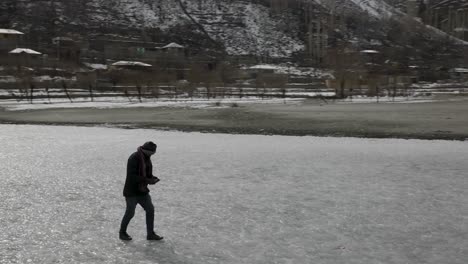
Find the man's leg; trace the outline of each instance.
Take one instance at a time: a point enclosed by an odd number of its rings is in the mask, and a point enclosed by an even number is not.
[[[146,214],[146,220],[147,234],[149,235],[153,233],[154,231],[154,207],[151,198],[152,197],[148,194],[144,195],[146,196],[139,197],[138,202],[143,208],[145,210]]]
[[[122,232],[126,232],[128,225],[131,219],[134,217],[135,213],[135,209],[138,202],[136,197],[126,197],[126,210],[123,218],[121,222],[120,230],[121,234]]]

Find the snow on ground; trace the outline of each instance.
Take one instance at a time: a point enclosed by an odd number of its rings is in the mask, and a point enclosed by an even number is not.
[[[243,67],[242,69],[261,70],[272,70],[276,73],[281,74],[289,74],[297,76],[313,77],[318,78],[330,78],[334,76],[330,70],[326,70],[310,67],[299,67],[294,65],[280,64],[260,64],[256,65],[247,67]]]
[[[463,90],[468,88],[468,82],[438,82],[434,83],[428,82],[419,82],[421,83],[412,84],[410,88],[415,89],[421,90],[448,89],[453,89],[457,88]]]
[[[17,82],[17,80],[14,76],[8,75],[4,75],[6,76],[0,76],[0,83],[12,83]]]
[[[427,103],[440,101],[431,96],[408,97],[402,96],[398,96],[394,97],[390,96],[377,97],[356,96],[350,97],[349,97],[345,99],[335,101],[341,103]],[[446,100],[453,101],[457,99],[455,99],[443,99],[444,101],[448,101]],[[462,98],[458,100],[465,100]]]
[[[45,81],[54,82],[71,81],[76,81],[76,77],[69,78],[58,76],[52,77],[48,75],[42,75],[44,76],[39,76],[33,77],[33,80],[36,82],[47,82]]]
[[[142,99],[141,103],[135,98],[130,102],[125,97],[100,97],[91,102],[89,98],[75,98],[71,104],[67,98],[51,99],[35,99],[32,104],[25,100],[20,101],[9,99],[0,100],[0,107],[4,108],[9,111],[37,110],[46,109],[71,108],[94,108],[98,109],[121,108],[153,108],[162,107],[185,108],[197,109],[204,108],[224,108],[233,107],[233,105],[250,104],[299,104],[307,100],[303,98],[274,98],[262,99],[255,97],[246,97],[242,99],[236,98],[212,99],[211,100],[203,99],[197,99],[191,100],[187,98],[175,99]],[[427,103],[441,101],[461,101],[466,100],[463,98],[457,99],[455,98],[438,100],[431,97],[419,97],[415,98],[411,97],[381,97],[378,99],[375,97],[355,97],[338,100],[331,100],[330,102],[341,104],[360,103],[398,103],[402,104],[409,103]],[[315,97],[318,93],[311,92],[309,93],[289,93],[289,95],[306,96]],[[319,93],[323,96],[330,96],[335,95],[332,93]]]
[[[247,104],[301,104],[308,98],[318,98],[321,96],[334,96],[335,92],[288,92],[287,96],[296,96],[299,98],[273,98],[269,97],[261,98],[253,96],[246,96],[242,98],[215,98],[211,99],[201,98],[194,98],[192,99],[184,97],[174,98],[143,98],[141,103],[136,96],[132,96],[130,101],[127,97],[109,95],[105,96],[95,97],[92,102],[90,97],[86,97],[86,92],[82,91],[84,97],[74,98],[72,103],[66,98],[35,98],[32,104],[26,99],[19,101],[15,99],[0,99],[0,107],[10,111],[36,110],[47,109],[70,108],[94,108],[98,109],[119,108],[155,108],[162,107],[185,108],[197,109],[204,108],[225,108]],[[433,96],[398,96],[394,97],[388,96],[376,97],[358,96],[354,96],[343,99],[326,99],[328,103],[348,104],[357,103],[396,103],[400,104],[419,103],[426,103],[446,101],[462,101],[467,100],[463,97],[441,98],[437,98]],[[65,95],[60,91],[51,91],[51,95]],[[0,90],[0,95],[2,95],[2,90]]]
[[[221,98],[206,100],[208,99],[192,99],[188,98],[170,99],[149,99],[143,98],[141,104],[137,98],[132,98],[131,103],[126,97],[96,97],[93,102],[88,98],[74,98],[72,103],[66,98],[54,98],[49,101],[48,99],[34,99],[32,104],[25,100],[21,101],[10,99],[0,100],[0,106],[10,111],[31,110],[67,108],[99,108],[97,109],[114,108],[166,107],[185,108],[224,108],[231,107],[236,104],[271,104],[286,103],[290,104],[303,102],[305,99],[295,98],[288,98],[284,99],[276,98],[261,99],[256,97],[245,97],[241,99],[237,98]]]
[[[0,263],[263,263],[331,263],[360,263],[465,264],[468,257],[468,190],[467,172],[468,142],[383,139],[329,138],[208,134],[102,128],[14,125],[0,125],[0,178],[0,209],[3,215],[0,230]],[[125,208],[122,194],[127,156],[146,140],[158,142],[158,152],[153,160],[161,182],[150,188],[156,210],[156,230],[167,238],[162,242],[146,242],[144,232],[144,213],[139,207],[128,231],[135,239],[127,244],[118,240],[117,231]]]

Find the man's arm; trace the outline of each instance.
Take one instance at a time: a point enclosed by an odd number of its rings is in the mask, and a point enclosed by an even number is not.
[[[149,184],[153,185],[160,181],[161,180],[157,177],[153,175],[153,168],[154,168],[152,164],[151,165],[151,176]]]

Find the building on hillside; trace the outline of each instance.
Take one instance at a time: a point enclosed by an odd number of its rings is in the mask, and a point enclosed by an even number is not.
[[[21,37],[25,34],[21,32],[16,30],[10,29],[0,29],[0,53],[8,53],[6,52],[13,50],[11,49],[17,48],[21,41]]]
[[[327,55],[327,50],[329,47],[334,45],[334,34],[336,29],[341,25],[339,16],[313,4],[310,4],[305,7],[305,23],[306,27],[305,40],[306,48],[305,46],[307,64],[315,65],[319,65],[325,62]]]
[[[101,53],[103,57],[103,62],[105,59],[116,60],[131,60],[135,59],[139,61],[141,60],[150,61],[154,61],[155,57],[155,52],[151,51],[161,44],[159,43],[141,41],[135,40],[107,39],[99,38],[90,40],[89,46],[89,50],[94,51]]]
[[[252,78],[256,78],[258,75],[265,74],[274,74],[276,69],[278,68],[272,65],[263,65],[259,64],[261,65],[256,65],[249,67],[246,68],[246,70]]]
[[[22,66],[32,67],[37,66],[41,63],[41,57],[42,53],[39,52],[31,49],[23,48],[18,48],[11,50],[9,53],[10,57],[13,58],[13,61],[15,65],[19,68]]]
[[[52,39],[52,43],[54,46],[54,52],[59,60],[62,60],[76,62],[78,63],[80,59],[81,55],[81,48],[79,43],[73,39],[68,37],[56,37]]]
[[[452,68],[454,69],[450,69],[449,72],[451,78],[454,79],[468,80],[468,68]]]
[[[463,40],[468,40],[468,0],[391,0],[390,2],[397,8],[411,16],[421,18],[425,23],[435,27],[447,33]]]
[[[306,34],[306,49],[308,55],[315,64],[321,64],[324,60],[325,55],[326,57],[326,52],[328,45],[328,36],[327,23],[321,18],[319,17],[311,21],[308,25],[308,30]]]
[[[335,13],[312,1],[303,4],[305,33],[304,37],[305,43],[305,51],[303,55],[299,60],[300,64],[305,66],[320,65],[324,63],[328,54],[327,51],[328,47],[333,44],[335,30],[341,26],[340,17]]]
[[[380,52],[376,50],[372,49],[364,49],[366,50],[361,50],[358,52],[362,55],[361,58],[364,64],[364,65],[371,66],[376,66],[377,58],[378,55],[379,57]]]
[[[152,54],[155,59],[155,63],[159,66],[163,68],[169,68],[180,69],[185,68],[188,62],[187,60],[188,54],[188,50],[183,46],[173,42],[161,47],[156,47],[150,51],[154,54]]]
[[[441,1],[429,1],[425,8],[423,16],[425,23],[433,26],[447,33],[463,40],[468,41],[468,0],[443,0]]]

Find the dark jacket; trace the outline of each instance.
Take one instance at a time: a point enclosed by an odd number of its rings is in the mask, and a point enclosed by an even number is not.
[[[130,156],[128,160],[127,167],[127,172],[125,184],[123,192],[124,197],[139,196],[149,193],[148,184],[155,184],[159,179],[153,176],[152,171],[152,163],[150,157],[143,155],[139,150]],[[140,168],[145,167],[145,173],[141,172]],[[146,166],[142,166],[141,162],[144,160]]]

